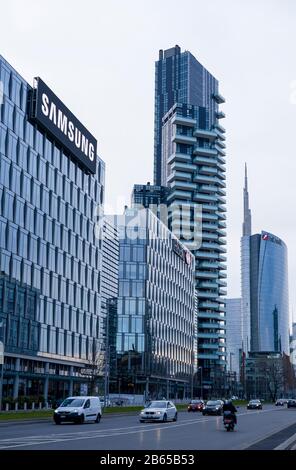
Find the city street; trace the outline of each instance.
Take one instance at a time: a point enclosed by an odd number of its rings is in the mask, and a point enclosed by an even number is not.
[[[208,416],[203,417],[200,413],[179,412],[178,422],[156,423],[139,423],[137,415],[119,416],[104,416],[99,424],[86,424],[82,425],[68,424],[57,426],[51,422],[35,423],[6,423],[0,425],[0,450],[117,450],[171,450],[175,449],[206,450],[228,449],[233,450],[246,449],[253,446],[259,449],[274,448],[296,433],[296,409],[277,408],[271,405],[266,405],[262,411],[247,411],[245,407],[240,407],[238,415],[238,425],[235,432],[227,433],[223,426],[222,417]],[[279,431],[289,427],[290,429],[278,435]]]

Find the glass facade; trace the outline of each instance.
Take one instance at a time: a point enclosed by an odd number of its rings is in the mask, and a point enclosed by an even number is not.
[[[102,253],[101,240],[95,237],[97,207],[104,203],[104,163],[98,157],[96,175],[90,175],[83,171],[61,147],[36,126],[28,121],[27,110],[28,94],[31,88],[22,77],[0,56],[0,78],[4,86],[3,103],[0,108],[0,267],[5,283],[2,294],[3,302],[0,317],[4,322],[6,352],[12,354],[15,360],[23,354],[29,354],[32,361],[48,361],[53,369],[56,361],[70,367],[84,366],[95,341],[100,340],[101,294],[101,271]],[[20,312],[23,297],[34,304],[32,314]],[[14,313],[10,312],[8,305],[14,295],[15,300]],[[21,328],[27,317],[29,328]]]
[[[228,371],[236,373],[236,377],[239,381],[240,375],[240,363],[242,351],[242,303],[240,298],[236,298],[232,299],[226,299],[226,314],[227,322],[226,335],[227,357],[227,367]]]
[[[118,368],[123,384],[133,383],[141,393],[149,380],[149,391],[154,394],[167,380],[187,386],[194,367],[194,348],[196,340],[196,327],[194,285],[194,258],[182,245],[179,254],[174,249],[175,238],[165,225],[149,210],[128,209],[125,213],[123,230],[121,228],[120,245],[119,289],[117,344]],[[183,254],[188,252],[189,262],[185,261]],[[140,211],[142,219],[140,224],[138,217]]]
[[[211,122],[215,120],[215,115],[217,107],[215,102],[212,98],[213,91],[216,92],[218,88],[218,82],[196,59],[189,51],[181,52],[179,45],[164,51],[159,50],[159,59],[155,65],[155,101],[154,124],[154,184],[161,185],[162,161],[162,121],[163,117],[175,103],[182,103],[205,107],[208,109]]]
[[[283,352],[288,355],[289,353],[289,311],[288,288],[288,279],[287,248],[284,242],[277,237],[267,232],[263,233],[250,236],[250,266],[249,270],[250,284],[251,335],[251,351],[258,352]]]

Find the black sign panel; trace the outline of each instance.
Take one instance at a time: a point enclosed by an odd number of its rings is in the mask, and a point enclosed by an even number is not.
[[[38,124],[60,143],[62,147],[68,150],[74,159],[89,172],[94,173],[96,172],[97,141],[90,133],[62,102],[48,87],[39,77],[34,80],[36,80],[36,87],[33,92],[33,99],[31,105],[30,119]]]

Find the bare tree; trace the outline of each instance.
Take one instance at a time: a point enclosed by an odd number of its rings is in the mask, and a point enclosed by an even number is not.
[[[264,369],[267,387],[272,401],[276,401],[280,392],[283,390],[284,382],[284,373],[283,369],[282,358],[268,358],[264,365]]]
[[[83,370],[83,375],[85,375],[88,386],[89,393],[94,396],[97,392],[98,384],[100,380],[103,377],[105,368],[105,353],[102,349],[101,345],[98,341],[94,341],[92,351],[90,355],[87,367]]]

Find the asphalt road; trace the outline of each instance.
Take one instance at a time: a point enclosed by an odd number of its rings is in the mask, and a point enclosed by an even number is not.
[[[221,417],[209,416],[204,417],[199,413],[179,412],[178,422],[156,423],[139,423],[138,416],[103,416],[99,424],[90,423],[81,425],[69,424],[56,425],[52,422],[47,422],[27,424],[21,423],[6,423],[0,425],[0,450],[135,450],[214,450],[225,449],[234,450],[244,449],[256,445],[260,450],[260,441],[264,443],[264,448],[268,447],[270,438],[270,449],[274,449],[277,443],[272,437],[278,433],[282,441],[296,432],[296,409],[277,408],[271,405],[266,405],[262,411],[246,410],[245,406],[239,409],[238,418],[238,426],[234,432],[228,433],[224,429]],[[286,436],[284,432],[280,433],[283,429],[289,427],[290,435]]]

